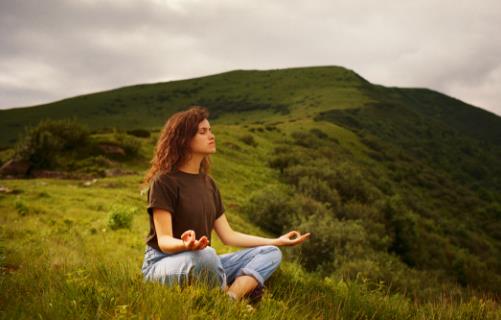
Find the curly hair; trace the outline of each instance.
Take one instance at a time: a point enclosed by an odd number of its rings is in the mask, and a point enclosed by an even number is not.
[[[143,187],[147,187],[156,175],[160,173],[167,173],[172,171],[182,164],[187,160],[190,153],[190,144],[192,139],[197,133],[199,123],[205,119],[208,119],[209,113],[207,108],[199,106],[191,106],[188,110],[175,113],[168,118],[161,132],[151,161],[151,166],[144,178]],[[200,165],[200,171],[206,174],[210,174],[210,155],[206,155],[203,159]]]

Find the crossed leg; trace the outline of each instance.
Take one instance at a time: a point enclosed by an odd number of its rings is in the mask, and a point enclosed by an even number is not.
[[[279,266],[282,258],[282,252],[275,246],[258,246],[219,256],[227,277],[227,282],[231,287],[226,286],[223,290],[235,299],[239,300],[258,286],[264,287],[264,283]]]

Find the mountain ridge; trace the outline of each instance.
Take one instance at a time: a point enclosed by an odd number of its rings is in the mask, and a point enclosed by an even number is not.
[[[413,105],[416,110],[429,116],[439,116],[450,115],[451,107],[459,113],[452,121],[456,127],[464,129],[482,139],[495,136],[487,140],[499,142],[501,138],[501,118],[493,113],[446,96],[432,89],[387,87],[371,83],[352,70],[336,66],[316,66],[265,70],[233,70],[217,74],[188,79],[148,84],[140,84],[72,97],[41,105],[4,110],[0,110],[0,126],[2,130],[0,145],[4,147],[12,146],[24,126],[33,125],[43,118],[56,119],[74,117],[85,123],[92,129],[115,127],[124,129],[142,127],[150,128],[161,126],[158,116],[164,117],[191,104],[207,104],[215,118],[221,113],[236,113],[249,111],[270,109],[284,113],[296,109],[306,109],[314,113],[328,109],[337,108],[358,107],[373,100],[408,104]],[[472,125],[467,124],[472,113],[479,122]],[[422,108],[428,104],[434,108]]]

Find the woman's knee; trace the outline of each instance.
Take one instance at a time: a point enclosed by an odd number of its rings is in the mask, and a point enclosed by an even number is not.
[[[200,266],[200,267],[204,267],[210,269],[217,269],[220,265],[221,263],[218,255],[214,248],[213,248],[209,246],[201,250],[195,251],[196,255],[194,261],[194,263]]]
[[[226,276],[219,257],[216,252],[212,247],[206,247],[206,248],[195,252],[194,266],[190,274],[189,278],[192,279],[196,278],[210,284],[212,286],[219,286],[224,287],[226,284]]]
[[[278,247],[274,245],[267,245],[265,246],[261,246],[260,249],[262,254],[265,254],[270,257],[270,258],[274,263],[279,264],[281,263],[283,255],[282,252],[279,247]]]

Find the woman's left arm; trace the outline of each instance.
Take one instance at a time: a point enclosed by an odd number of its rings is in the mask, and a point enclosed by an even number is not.
[[[301,243],[309,237],[310,233],[302,235],[296,231],[292,231],[278,238],[267,238],[240,233],[233,230],[227,220],[224,213],[214,222],[214,228],[218,236],[225,245],[245,248],[246,247],[252,247],[265,245],[286,246],[292,246]],[[296,238],[292,239],[290,238],[296,235]]]

